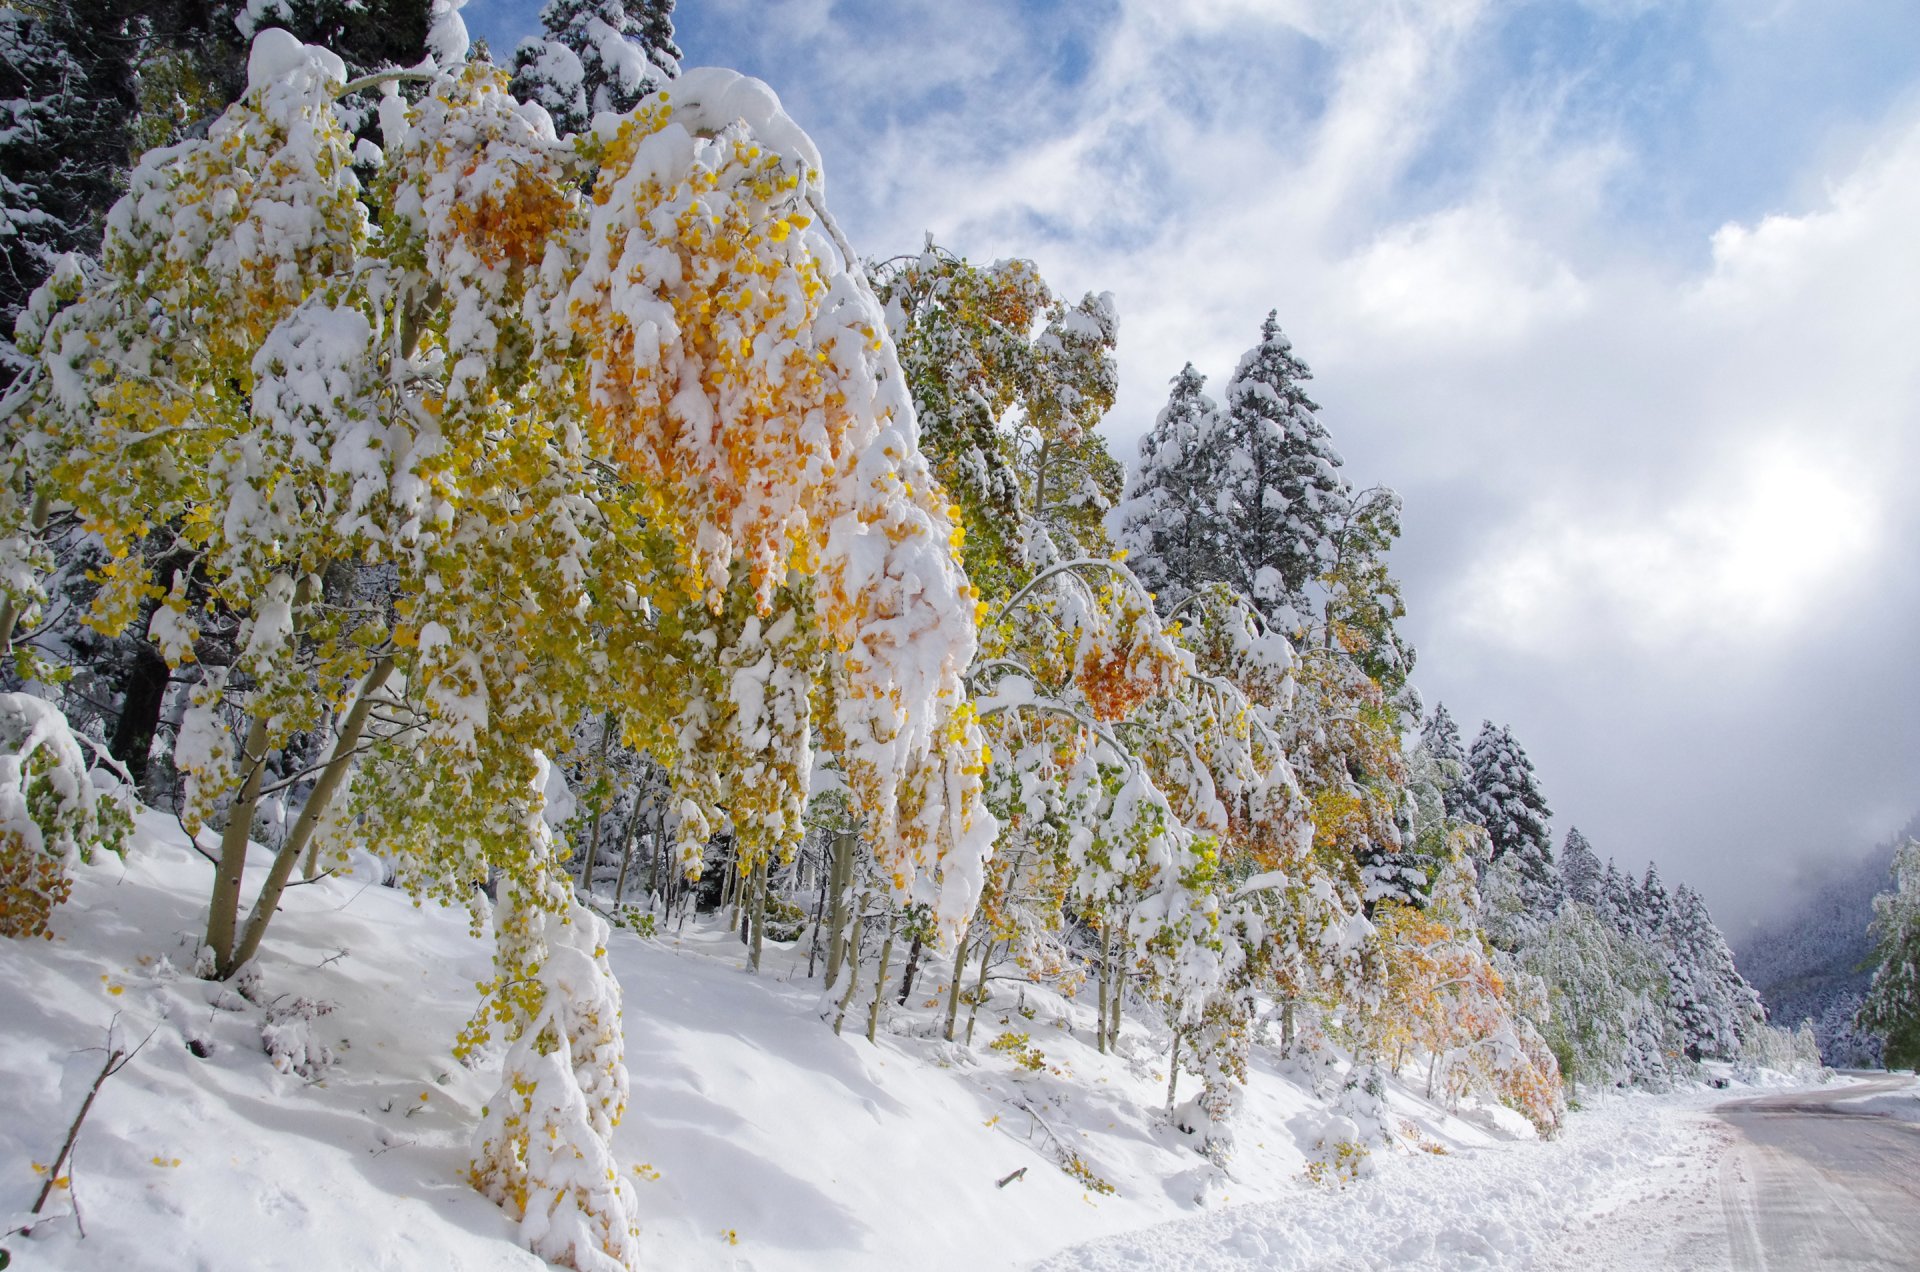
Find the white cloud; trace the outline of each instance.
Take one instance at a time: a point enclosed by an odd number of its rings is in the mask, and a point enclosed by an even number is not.
[[[1508,344],[1538,330],[1541,324],[1577,313],[1585,306],[1587,291],[1565,263],[1540,245],[1526,239],[1499,209],[1464,205],[1389,229],[1344,267],[1356,316],[1374,335],[1480,348]]]
[[[1772,642],[1857,586],[1874,558],[1882,518],[1877,493],[1859,477],[1803,442],[1778,437],[1758,444],[1722,469],[1708,473],[1684,501],[1668,507],[1594,507],[1591,500],[1537,506],[1521,524],[1502,527],[1495,547],[1474,564],[1455,590],[1446,613],[1472,637],[1495,646],[1565,662],[1630,639],[1655,656],[1670,657],[1678,647],[1698,645],[1745,652],[1755,644]]]

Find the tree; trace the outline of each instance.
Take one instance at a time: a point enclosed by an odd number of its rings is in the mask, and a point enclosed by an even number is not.
[[[1121,510],[1120,545],[1127,550],[1137,574],[1167,612],[1175,611],[1205,580],[1222,581],[1225,574],[1223,534],[1228,526],[1219,509],[1219,469],[1223,459],[1216,435],[1219,421],[1217,404],[1203,392],[1205,380],[1189,362],[1172,382],[1169,400],[1140,444],[1139,463]]]
[[[69,872],[73,862],[90,860],[96,849],[122,853],[131,828],[130,801],[120,790],[110,794],[95,786],[83,742],[49,703],[23,694],[0,694],[0,937],[53,937],[48,925],[53,910],[66,899],[71,887]]]
[[[1601,865],[1588,840],[1577,828],[1570,828],[1564,841],[1560,861],[1560,871],[1562,890],[1567,899],[1592,908],[1599,905],[1604,880]]]
[[[14,325],[32,292],[51,274],[59,257],[99,242],[100,221],[128,164],[127,125],[134,109],[134,88],[128,48],[134,41],[125,13],[108,4],[54,4],[43,8],[0,8],[0,392],[29,365],[13,346]]]
[[[1208,582],[1223,582],[1254,601],[1274,628],[1290,635],[1309,627],[1318,614],[1308,592],[1336,560],[1335,534],[1348,512],[1348,488],[1337,471],[1342,462],[1303,387],[1310,374],[1278,327],[1276,310],[1263,323],[1260,342],[1243,356],[1225,391],[1225,408],[1217,409],[1201,394],[1199,377],[1182,373],[1155,429],[1143,441],[1143,459],[1123,515],[1125,542],[1157,587],[1180,599]]]
[[[764,816],[803,796],[812,740],[807,695],[784,684],[823,667],[838,679],[821,727],[869,833],[883,890],[950,932],[972,912],[996,826],[983,801],[984,740],[961,679],[975,649],[974,595],[955,557],[957,530],[915,445],[910,407],[880,312],[819,197],[819,155],[763,85],[725,71],[689,77],[672,111],[639,109],[596,146],[566,146],[483,64],[419,70],[429,89],[413,106],[388,96],[379,169],[363,184],[335,101],[347,85],[339,58],[271,29],[255,38],[246,95],[201,137],[146,155],[111,219],[98,275],[67,275],[35,297],[21,346],[40,361],[8,474],[10,508],[47,495],[78,509],[104,545],[91,623],[119,631],[158,598],[152,634],[176,668],[195,659],[194,631],[218,612],[241,622],[232,665],[205,669],[180,732],[189,828],[226,816],[209,907],[207,972],[230,977],[254,956],[299,861],[352,835],[383,844],[413,891],[488,912],[477,885],[499,874],[494,983],[461,1048],[498,1028],[519,1059],[475,1148],[475,1170],[544,1252],[590,1264],[588,1246],[549,1247],[538,1233],[584,1233],[597,1257],[628,1263],[627,1220],[590,1154],[536,1161],[531,1136],[605,1146],[624,1081],[605,979],[565,957],[589,922],[563,881],[546,816],[549,768],[588,711],[630,714],[648,739],[668,737],[686,822],[723,825],[775,852],[792,830]],[[312,780],[242,928],[239,888],[269,774],[284,793]],[[207,593],[157,596],[139,545],[164,531],[194,556]]]
[[[1888,1067],[1914,1067],[1920,1064],[1920,842],[1910,838],[1897,852],[1892,865],[1893,887],[1875,897],[1872,931],[1876,944],[1877,963],[1869,993],[1858,1014],[1862,1027],[1885,1037]]]
[[[1557,908],[1560,892],[1546,821],[1551,815],[1528,758],[1508,729],[1486,722],[1476,738],[1469,757],[1467,815],[1488,831],[1492,859],[1495,863],[1511,856],[1520,880],[1522,906],[1528,915],[1544,917]]]
[[[971,578],[989,603],[1008,597],[1036,571],[1059,562],[1108,554],[1104,515],[1118,495],[1123,475],[1095,428],[1113,402],[1118,379],[1113,357],[1118,324],[1110,296],[1087,294],[1074,305],[1055,297],[1033,263],[1015,259],[979,267],[928,241],[921,253],[881,262],[869,274],[884,305],[917,408],[923,448],[968,529],[962,552]]]
[[[1436,762],[1442,780],[1439,789],[1447,813],[1451,816],[1463,817],[1467,806],[1468,778],[1467,755],[1457,726],[1443,703],[1436,705],[1433,715],[1423,724],[1420,735],[1420,748]]]
[[[1263,322],[1260,342],[1245,354],[1225,390],[1226,418],[1221,440],[1229,456],[1221,498],[1231,521],[1227,580],[1254,599],[1284,631],[1304,623],[1311,611],[1305,593],[1331,563],[1333,529],[1346,509],[1347,487],[1337,471],[1342,462],[1303,387],[1312,376],[1279,328],[1276,310]]]
[[[1669,962],[1674,1015],[1680,1027],[1689,1059],[1733,1059],[1740,1054],[1746,1041],[1765,1020],[1758,996],[1737,971],[1731,950],[1710,915],[1703,899],[1689,885],[1681,884],[1674,893],[1663,943]]]
[[[514,54],[513,93],[546,108],[561,136],[584,132],[598,113],[624,114],[678,73],[681,52],[673,40],[673,0],[548,0],[540,12],[543,34],[523,41]]]
[[[1665,1066],[1648,1067],[1662,1058],[1660,1046],[1646,1047],[1644,1040],[1664,1033],[1668,1000],[1668,977],[1659,950],[1616,933],[1586,902],[1569,899],[1520,954],[1523,965],[1546,984],[1551,1014],[1545,1030],[1570,1084],[1604,1085],[1665,1081]]]

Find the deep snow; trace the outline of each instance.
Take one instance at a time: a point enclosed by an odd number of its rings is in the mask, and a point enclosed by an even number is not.
[[[1327,1114],[1324,1104],[1266,1060],[1257,1061],[1229,1171],[1216,1171],[1164,1119],[1165,1055],[1131,1022],[1116,1055],[1095,1052],[1086,1008],[1048,993],[1008,990],[981,1011],[973,1047],[940,1042],[933,1030],[945,994],[939,967],[926,967],[908,1008],[895,1008],[871,1046],[851,1012],[843,1038],[822,1023],[819,980],[807,981],[805,948],[769,946],[762,976],[745,974],[742,946],[722,928],[696,921],[649,939],[616,929],[609,955],[623,985],[632,1101],[615,1146],[641,1188],[644,1267],[681,1269],[1090,1267],[1501,1267],[1542,1259],[1593,1217],[1712,1161],[1712,1133],[1697,1112],[1723,1093],[1617,1097],[1575,1115],[1561,1140],[1540,1144],[1504,1109],[1450,1116],[1395,1087],[1389,1098],[1408,1147],[1376,1150],[1374,1176],[1340,1190],[1305,1182],[1306,1154]],[[16,1268],[537,1268],[504,1215],[462,1182],[469,1133],[497,1075],[452,1061],[449,1049],[489,968],[489,947],[455,914],[370,883],[374,866],[291,890],[267,943],[258,982],[242,991],[191,976],[210,871],[169,817],[145,812],[130,856],[82,867],[50,941],[0,943],[0,1149],[9,1229],[18,1226],[103,1060],[109,1022],[123,1046],[149,1039],[130,1066],[105,1084],[79,1138],[70,1179],[32,1235],[5,1238]],[[1032,1072],[987,1045],[1003,1032],[1024,1032],[1045,1060]],[[1073,1179],[1057,1163],[1077,1156],[1088,1177]],[[262,1048],[270,1022],[283,1072]]]

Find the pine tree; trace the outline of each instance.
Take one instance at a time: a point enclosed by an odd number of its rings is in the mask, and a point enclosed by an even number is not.
[[[1520,877],[1521,899],[1527,914],[1549,916],[1560,900],[1560,880],[1555,869],[1547,825],[1551,812],[1541,792],[1529,759],[1509,730],[1485,721],[1469,755],[1467,816],[1489,832],[1492,859],[1497,862],[1511,855]]]
[[[1765,1018],[1757,995],[1738,973],[1731,951],[1698,892],[1682,883],[1673,895],[1665,943],[1669,953],[1675,1014],[1689,1059],[1732,1059]]]
[[[1221,447],[1215,432],[1221,423],[1217,404],[1204,393],[1205,379],[1189,362],[1172,382],[1169,400],[1140,444],[1139,466],[1129,486],[1119,538],[1142,582],[1156,594],[1161,611],[1170,613],[1188,598],[1202,581],[1223,579],[1225,549],[1220,541],[1226,523],[1219,510]]]
[[[1433,714],[1422,727],[1420,746],[1436,763],[1443,778],[1440,789],[1446,812],[1451,817],[1460,818],[1466,815],[1468,791],[1467,757],[1458,727],[1443,703],[1437,704]]]
[[[1893,887],[1875,897],[1872,931],[1876,942],[1877,964],[1869,992],[1857,1016],[1862,1027],[1885,1038],[1886,1063],[1891,1067],[1913,1067],[1920,1064],[1920,841],[1909,839],[1897,852],[1892,865]]]
[[[1226,389],[1224,408],[1213,408],[1200,391],[1200,377],[1183,372],[1150,441],[1154,451],[1134,480],[1124,521],[1127,547],[1140,555],[1139,567],[1169,596],[1184,598],[1208,582],[1224,583],[1252,600],[1275,629],[1291,634],[1305,630],[1318,616],[1309,592],[1336,561],[1335,533],[1348,511],[1349,491],[1338,470],[1342,462],[1302,385],[1311,377],[1271,312],[1262,327],[1261,342],[1243,356]]]
[[[673,0],[549,0],[541,12],[543,35],[523,41],[514,55],[514,94],[546,107],[561,135],[583,132],[599,112],[624,113],[677,73],[681,53],[673,38]]]
[[[1310,611],[1305,592],[1331,562],[1331,529],[1346,507],[1346,485],[1337,471],[1342,462],[1303,387],[1312,374],[1294,353],[1272,310],[1262,325],[1260,343],[1244,355],[1225,391],[1227,421],[1219,436],[1229,458],[1220,495],[1231,525],[1224,579],[1252,598],[1284,631],[1302,624]]]
[[[1672,900],[1660,878],[1655,864],[1650,861],[1642,878],[1636,886],[1629,880],[1632,912],[1639,931],[1649,940],[1659,939],[1667,930],[1672,918]]]
[[[1563,844],[1560,862],[1560,870],[1563,890],[1568,900],[1598,909],[1601,903],[1603,882],[1602,867],[1588,840],[1577,828],[1570,828]]]
[[[99,242],[101,220],[128,166],[127,127],[136,103],[129,50],[136,40],[125,11],[114,5],[64,3],[31,9],[0,7],[0,391],[26,364],[12,344],[16,318],[62,253],[83,251]]]

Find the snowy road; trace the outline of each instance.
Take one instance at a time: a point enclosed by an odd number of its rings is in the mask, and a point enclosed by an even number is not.
[[[1920,1244],[1920,1102],[1920,1085],[1904,1075],[1720,1102],[1695,1114],[1707,1148],[1585,1222],[1572,1225],[1564,1242],[1546,1253],[1536,1266],[1556,1272],[1592,1272],[1596,1267],[1635,1272],[1800,1272],[1811,1269],[1913,1269]]]
[[[1722,1208],[1727,1224],[1730,1266],[1736,1269],[1911,1268],[1920,1248],[1920,1126],[1846,1103],[1867,1096],[1912,1090],[1914,1079],[1896,1076],[1833,1090],[1784,1094],[1729,1102],[1715,1112],[1739,1134],[1720,1170]]]

